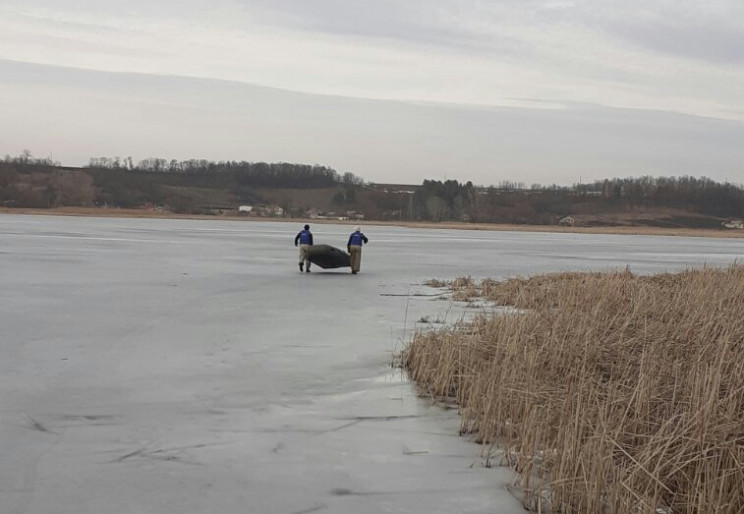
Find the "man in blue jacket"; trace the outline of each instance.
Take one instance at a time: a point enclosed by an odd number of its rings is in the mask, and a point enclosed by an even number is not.
[[[310,262],[307,258],[308,248],[313,245],[313,236],[310,230],[310,226],[306,224],[303,229],[296,236],[294,242],[295,246],[299,246],[299,268],[301,273],[303,270],[303,264],[305,264],[305,272],[310,272]]]
[[[360,269],[361,259],[362,245],[368,243],[368,239],[361,231],[360,227],[356,226],[353,233],[350,236],[347,245],[347,249],[350,255],[351,269],[352,274],[357,274]]]

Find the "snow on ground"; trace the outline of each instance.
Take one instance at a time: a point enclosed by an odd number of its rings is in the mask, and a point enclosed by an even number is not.
[[[523,513],[520,503],[505,489],[513,478],[509,469],[483,467],[479,446],[458,435],[458,415],[417,396],[413,387],[390,363],[421,319],[446,320],[459,316],[457,305],[426,295],[438,291],[420,285],[428,279],[503,277],[561,270],[622,269],[628,264],[636,272],[674,271],[689,266],[728,265],[744,253],[740,240],[414,229],[372,226],[362,228],[371,241],[363,253],[361,274],[354,276],[343,270],[299,274],[293,239],[300,225],[263,222],[58,217],[1,215],[0,226],[0,512],[5,514],[218,513]],[[312,225],[316,242],[344,248],[351,227],[336,225]]]

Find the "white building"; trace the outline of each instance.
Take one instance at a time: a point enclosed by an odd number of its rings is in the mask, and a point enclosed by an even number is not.
[[[731,221],[723,222],[722,224],[724,228],[740,229],[744,229],[744,221],[738,220],[729,220]]]

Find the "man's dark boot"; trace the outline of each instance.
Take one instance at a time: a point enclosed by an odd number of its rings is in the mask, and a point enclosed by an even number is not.
[[[301,273],[303,270],[303,263],[301,263],[303,262],[299,263],[299,268]]]
[[[305,271],[308,273],[311,272],[310,267],[309,263]]]

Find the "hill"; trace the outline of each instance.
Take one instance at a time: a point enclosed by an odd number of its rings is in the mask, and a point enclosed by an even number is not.
[[[725,222],[734,227],[744,216],[744,190],[732,184],[720,184],[708,179],[691,177],[610,179],[590,184],[567,187],[551,186],[533,186],[528,189],[514,183],[503,182],[498,186],[476,186],[469,182],[425,180],[421,185],[369,184],[350,173],[341,174],[325,166],[282,163],[267,163],[147,160],[136,166],[126,161],[96,159],[86,168],[64,167],[26,157],[0,161],[0,206],[12,208],[109,207],[204,215],[233,215],[322,219],[362,219],[388,221],[409,221],[491,223],[526,225],[623,226],[686,228],[722,228]]]

